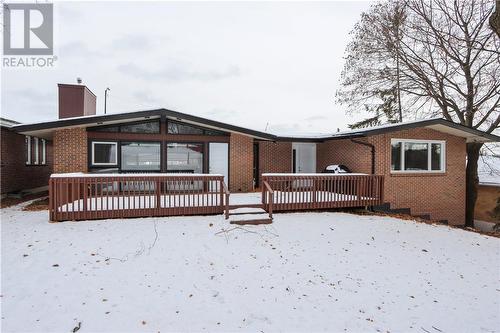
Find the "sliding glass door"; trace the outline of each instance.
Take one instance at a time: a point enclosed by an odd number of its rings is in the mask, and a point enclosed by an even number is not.
[[[167,173],[201,174],[204,172],[204,145],[201,143],[167,143]],[[203,181],[186,181],[184,182],[175,182],[167,187],[171,190],[203,190]]]
[[[199,143],[167,143],[167,172],[174,173],[202,174],[204,170],[203,167],[204,153],[203,144]]]
[[[161,163],[161,144],[158,142],[121,142],[121,170],[126,171],[160,171]]]

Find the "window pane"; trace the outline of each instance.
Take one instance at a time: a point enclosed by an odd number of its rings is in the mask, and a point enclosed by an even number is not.
[[[441,163],[442,157],[442,144],[436,143],[438,144],[435,143],[431,144],[431,169],[434,170],[441,170],[443,169]]]
[[[31,138],[30,136],[26,136],[25,138],[26,150],[26,164],[31,164]]]
[[[93,164],[117,164],[116,157],[116,150],[117,146],[116,143],[93,143],[93,153],[94,159]]]
[[[204,134],[210,136],[225,136],[228,135],[224,132],[219,131],[210,129],[206,129]]]
[[[39,162],[39,140],[36,136],[34,139],[34,164],[38,164]]]
[[[103,127],[96,127],[88,130],[91,130],[89,131],[106,132],[118,132],[119,127],[117,126],[108,127],[110,126],[105,126]]]
[[[405,154],[404,158],[405,166],[405,170],[415,171],[428,170],[428,143],[412,143],[408,142],[404,144],[405,150]]]
[[[391,146],[391,170],[401,170],[401,142],[393,142]]]
[[[167,172],[198,173],[203,173],[203,144],[191,144],[171,143],[167,143]]]
[[[203,135],[203,130],[200,128],[188,125],[170,121],[168,121],[168,134],[178,134],[199,135]]]
[[[44,139],[40,140],[42,141],[42,164],[46,165],[46,140]]]
[[[159,133],[160,131],[160,126],[159,121],[156,121],[152,122],[147,122],[134,124],[126,125],[122,125],[121,128],[121,132],[132,133]]]
[[[147,171],[151,170],[158,171],[160,170],[160,143],[154,143],[146,142],[148,143],[136,142],[121,143],[121,169],[130,171],[135,170],[140,170]]]

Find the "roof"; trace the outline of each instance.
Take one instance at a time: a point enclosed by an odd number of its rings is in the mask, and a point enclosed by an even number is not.
[[[119,123],[137,121],[147,119],[152,119],[164,117],[189,123],[201,125],[210,128],[224,131],[235,132],[245,134],[259,139],[272,140],[277,139],[274,135],[213,120],[166,109],[149,110],[121,113],[101,115],[84,116],[61,119],[54,121],[43,122],[27,124],[23,124],[15,127],[15,131],[25,134],[43,137],[55,129],[77,127],[89,127]]]
[[[478,170],[479,184],[489,186],[500,186],[500,156],[494,155],[483,155],[479,157],[478,164]]]
[[[21,123],[10,119],[0,117],[0,125],[1,127],[5,127],[9,128],[15,125],[17,125]]]
[[[223,131],[239,133],[263,140],[274,141],[319,142],[330,140],[356,138],[421,127],[429,128],[452,135],[466,138],[467,142],[500,142],[500,137],[496,135],[487,133],[439,118],[434,118],[394,124],[389,124],[380,126],[322,135],[305,135],[281,136],[266,132],[258,131],[209,119],[162,108],[158,109],[122,113],[76,117],[52,121],[18,125],[12,127],[18,132],[28,135],[50,138],[55,129],[78,127],[89,127],[158,118],[164,117]]]
[[[312,136],[308,138],[301,138],[311,141],[337,140],[364,137],[398,131],[422,127],[430,128],[441,132],[467,138],[467,142],[500,142],[500,137],[496,135],[487,133],[482,131],[439,118],[432,118],[430,119],[418,120],[400,123],[388,124],[366,128],[352,130],[339,132],[327,135],[322,135]],[[292,136],[290,137],[281,137],[282,140],[292,141],[296,138]]]

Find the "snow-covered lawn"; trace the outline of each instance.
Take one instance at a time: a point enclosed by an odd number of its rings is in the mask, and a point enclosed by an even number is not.
[[[470,232],[391,218],[333,213],[276,214],[273,225],[247,227],[219,233],[233,228],[222,216],[158,218],[55,223],[47,223],[47,212],[24,212],[18,206],[2,210],[1,232],[2,248],[2,331],[70,332],[81,322],[80,332],[113,331],[240,331],[433,332],[500,332],[500,240]]]

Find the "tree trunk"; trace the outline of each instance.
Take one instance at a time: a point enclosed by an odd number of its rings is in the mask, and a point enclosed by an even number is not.
[[[477,198],[478,174],[478,161],[480,154],[480,150],[484,143],[467,143],[467,155],[466,178],[466,215],[465,226],[470,227],[474,227],[474,215],[475,205]]]
[[[396,59],[397,79],[397,92],[398,106],[399,122],[403,122],[402,108],[401,104],[400,87],[400,68],[399,57],[397,53],[396,55]]]
[[[490,17],[489,21],[491,26],[492,30],[496,32],[499,37],[500,37],[500,0],[496,0],[496,6],[495,10]]]

